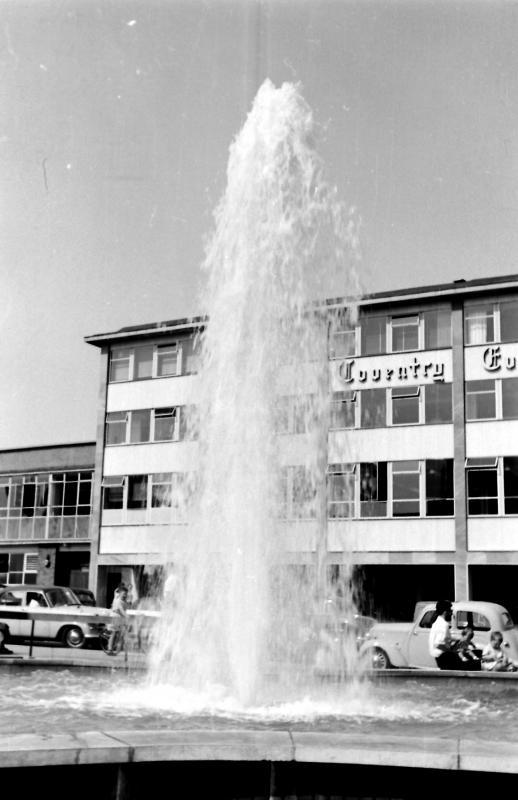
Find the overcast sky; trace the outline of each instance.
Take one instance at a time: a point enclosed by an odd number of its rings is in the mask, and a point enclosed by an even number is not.
[[[204,242],[211,231],[213,210],[223,192],[229,144],[241,128],[262,80],[298,82],[323,131],[319,149],[326,166],[326,176],[346,203],[357,208],[362,220],[362,280],[366,292],[518,272],[518,2],[391,2],[304,0],[257,2],[242,0],[98,0],[0,0],[0,198],[0,449],[94,439],[99,372],[98,351],[82,342],[85,335],[196,313]]]

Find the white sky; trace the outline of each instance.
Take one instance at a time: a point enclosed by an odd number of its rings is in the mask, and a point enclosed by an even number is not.
[[[99,375],[98,351],[83,343],[83,336],[132,325],[198,313],[199,267],[214,208],[224,188],[228,147],[242,125],[262,80],[301,82],[303,94],[324,130],[319,150],[326,164],[326,177],[362,216],[363,286],[370,291],[518,272],[518,2],[394,2],[298,0],[257,3],[245,0],[120,0],[0,1],[0,291],[0,449],[94,439]]]

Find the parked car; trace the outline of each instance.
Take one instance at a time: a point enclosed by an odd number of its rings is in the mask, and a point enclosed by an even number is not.
[[[430,629],[435,617],[435,602],[430,602],[419,607],[412,622],[398,623],[384,622],[375,624],[367,634],[360,650],[360,655],[364,662],[374,668],[383,669],[395,667],[438,669],[434,658],[430,655],[428,644]],[[503,644],[510,659],[518,663],[518,632],[508,611],[503,607],[495,603],[479,601],[461,601],[454,603],[451,624],[452,638],[459,638],[463,628],[470,627],[474,632],[474,645],[481,650],[488,642],[491,631],[500,630],[505,638]]]
[[[90,590],[82,588],[71,587],[72,591],[77,597],[82,605],[95,607],[97,605],[95,595]]]
[[[100,632],[106,626],[105,618],[98,622],[82,619],[89,616],[109,617],[113,615],[109,609],[83,606],[74,592],[68,587],[32,585],[8,585],[0,590],[0,623],[5,623],[8,628],[8,642],[28,640],[31,634],[32,620],[26,616],[27,612],[37,612],[41,615],[48,615],[48,619],[37,618],[34,622],[34,640],[58,642],[73,648],[80,648],[97,640]]]

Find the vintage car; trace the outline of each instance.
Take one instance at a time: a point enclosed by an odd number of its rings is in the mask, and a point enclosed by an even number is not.
[[[430,602],[419,607],[412,622],[403,623],[381,622],[374,625],[367,633],[360,649],[360,657],[365,664],[373,668],[382,669],[393,667],[437,669],[436,661],[430,654],[428,645],[430,629],[435,617],[435,602]],[[463,628],[470,627],[474,632],[474,645],[481,649],[489,642],[490,631],[501,631],[504,638],[503,643],[507,656],[518,664],[518,632],[508,611],[500,605],[491,602],[475,601],[460,601],[453,604],[453,613],[451,623],[452,638],[459,638]]]
[[[80,648],[97,640],[100,632],[105,626],[107,617],[111,617],[112,613],[109,609],[83,606],[70,588],[55,586],[27,585],[8,585],[0,589],[0,623],[4,623],[8,628],[7,641],[12,642],[29,640],[32,629],[34,641],[56,641],[72,648]],[[32,620],[27,612],[38,612],[36,619]],[[99,622],[90,618],[99,616]]]

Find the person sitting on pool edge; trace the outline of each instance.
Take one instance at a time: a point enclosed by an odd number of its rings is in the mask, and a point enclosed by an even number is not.
[[[12,655],[14,651],[12,651],[5,646],[5,641],[7,634],[7,627],[4,623],[0,623],[0,655]]]
[[[452,605],[450,601],[444,600],[440,600],[436,602],[435,619],[431,627],[429,637],[429,650],[430,654],[435,660],[439,669],[444,670],[446,669],[453,670],[463,669],[463,665],[454,649],[450,628],[450,623],[452,616]]]
[[[482,654],[482,668],[484,671],[503,672],[511,672],[516,671],[517,667],[509,658],[502,648],[503,640],[503,634],[499,631],[492,631],[490,635],[490,642],[484,648]]]

